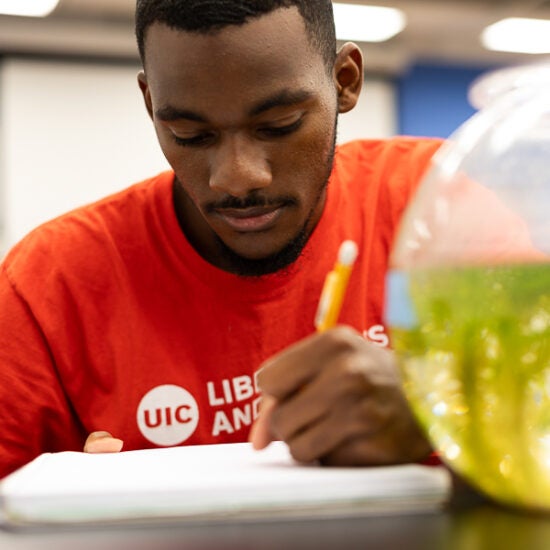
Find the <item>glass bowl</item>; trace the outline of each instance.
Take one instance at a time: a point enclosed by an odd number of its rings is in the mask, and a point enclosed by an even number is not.
[[[418,419],[432,443],[448,466],[492,499],[508,505],[550,511],[550,62],[528,66],[503,69],[480,78],[471,88],[470,99],[480,110],[454,133],[437,154],[405,214],[391,256],[387,285],[386,319],[402,373],[405,392]]]

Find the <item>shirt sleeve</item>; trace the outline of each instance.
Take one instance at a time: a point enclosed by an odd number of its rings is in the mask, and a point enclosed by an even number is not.
[[[44,335],[33,314],[32,309],[18,293],[4,265],[0,270],[0,479],[6,475],[44,452],[82,449],[84,437],[62,387]]]

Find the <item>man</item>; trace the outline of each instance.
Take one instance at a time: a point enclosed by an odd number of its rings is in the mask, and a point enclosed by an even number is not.
[[[439,142],[408,139],[358,142],[335,149],[337,115],[353,109],[361,88],[363,72],[360,49],[348,42],[337,53],[330,0],[137,0],[136,32],[144,69],[138,79],[146,107],[172,170],[41,226],[13,248],[1,266],[0,287],[0,477],[43,452],[85,449],[91,452],[163,446],[246,441],[260,402],[259,384],[269,402],[252,438],[258,449],[275,437],[285,440],[296,459],[341,464],[380,464],[422,460],[431,452],[406,403],[395,362],[383,324],[384,281],[389,252],[402,212]],[[337,329],[313,335],[313,320],[324,278],[334,263],[341,241],[354,239],[360,250]]]

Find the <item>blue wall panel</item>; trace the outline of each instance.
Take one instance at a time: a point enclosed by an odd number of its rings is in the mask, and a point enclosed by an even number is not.
[[[411,66],[397,81],[398,91],[398,121],[399,133],[407,135],[447,137],[475,112],[468,102],[467,91],[471,83],[480,75],[490,69],[490,67],[480,68],[431,64],[427,63],[419,63]]]

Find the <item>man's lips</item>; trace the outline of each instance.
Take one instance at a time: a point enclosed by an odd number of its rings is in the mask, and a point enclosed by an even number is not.
[[[273,226],[283,211],[283,205],[277,205],[266,207],[253,207],[238,209],[237,208],[219,209],[215,210],[216,215],[226,223],[233,229],[240,232],[254,232],[263,231]]]

